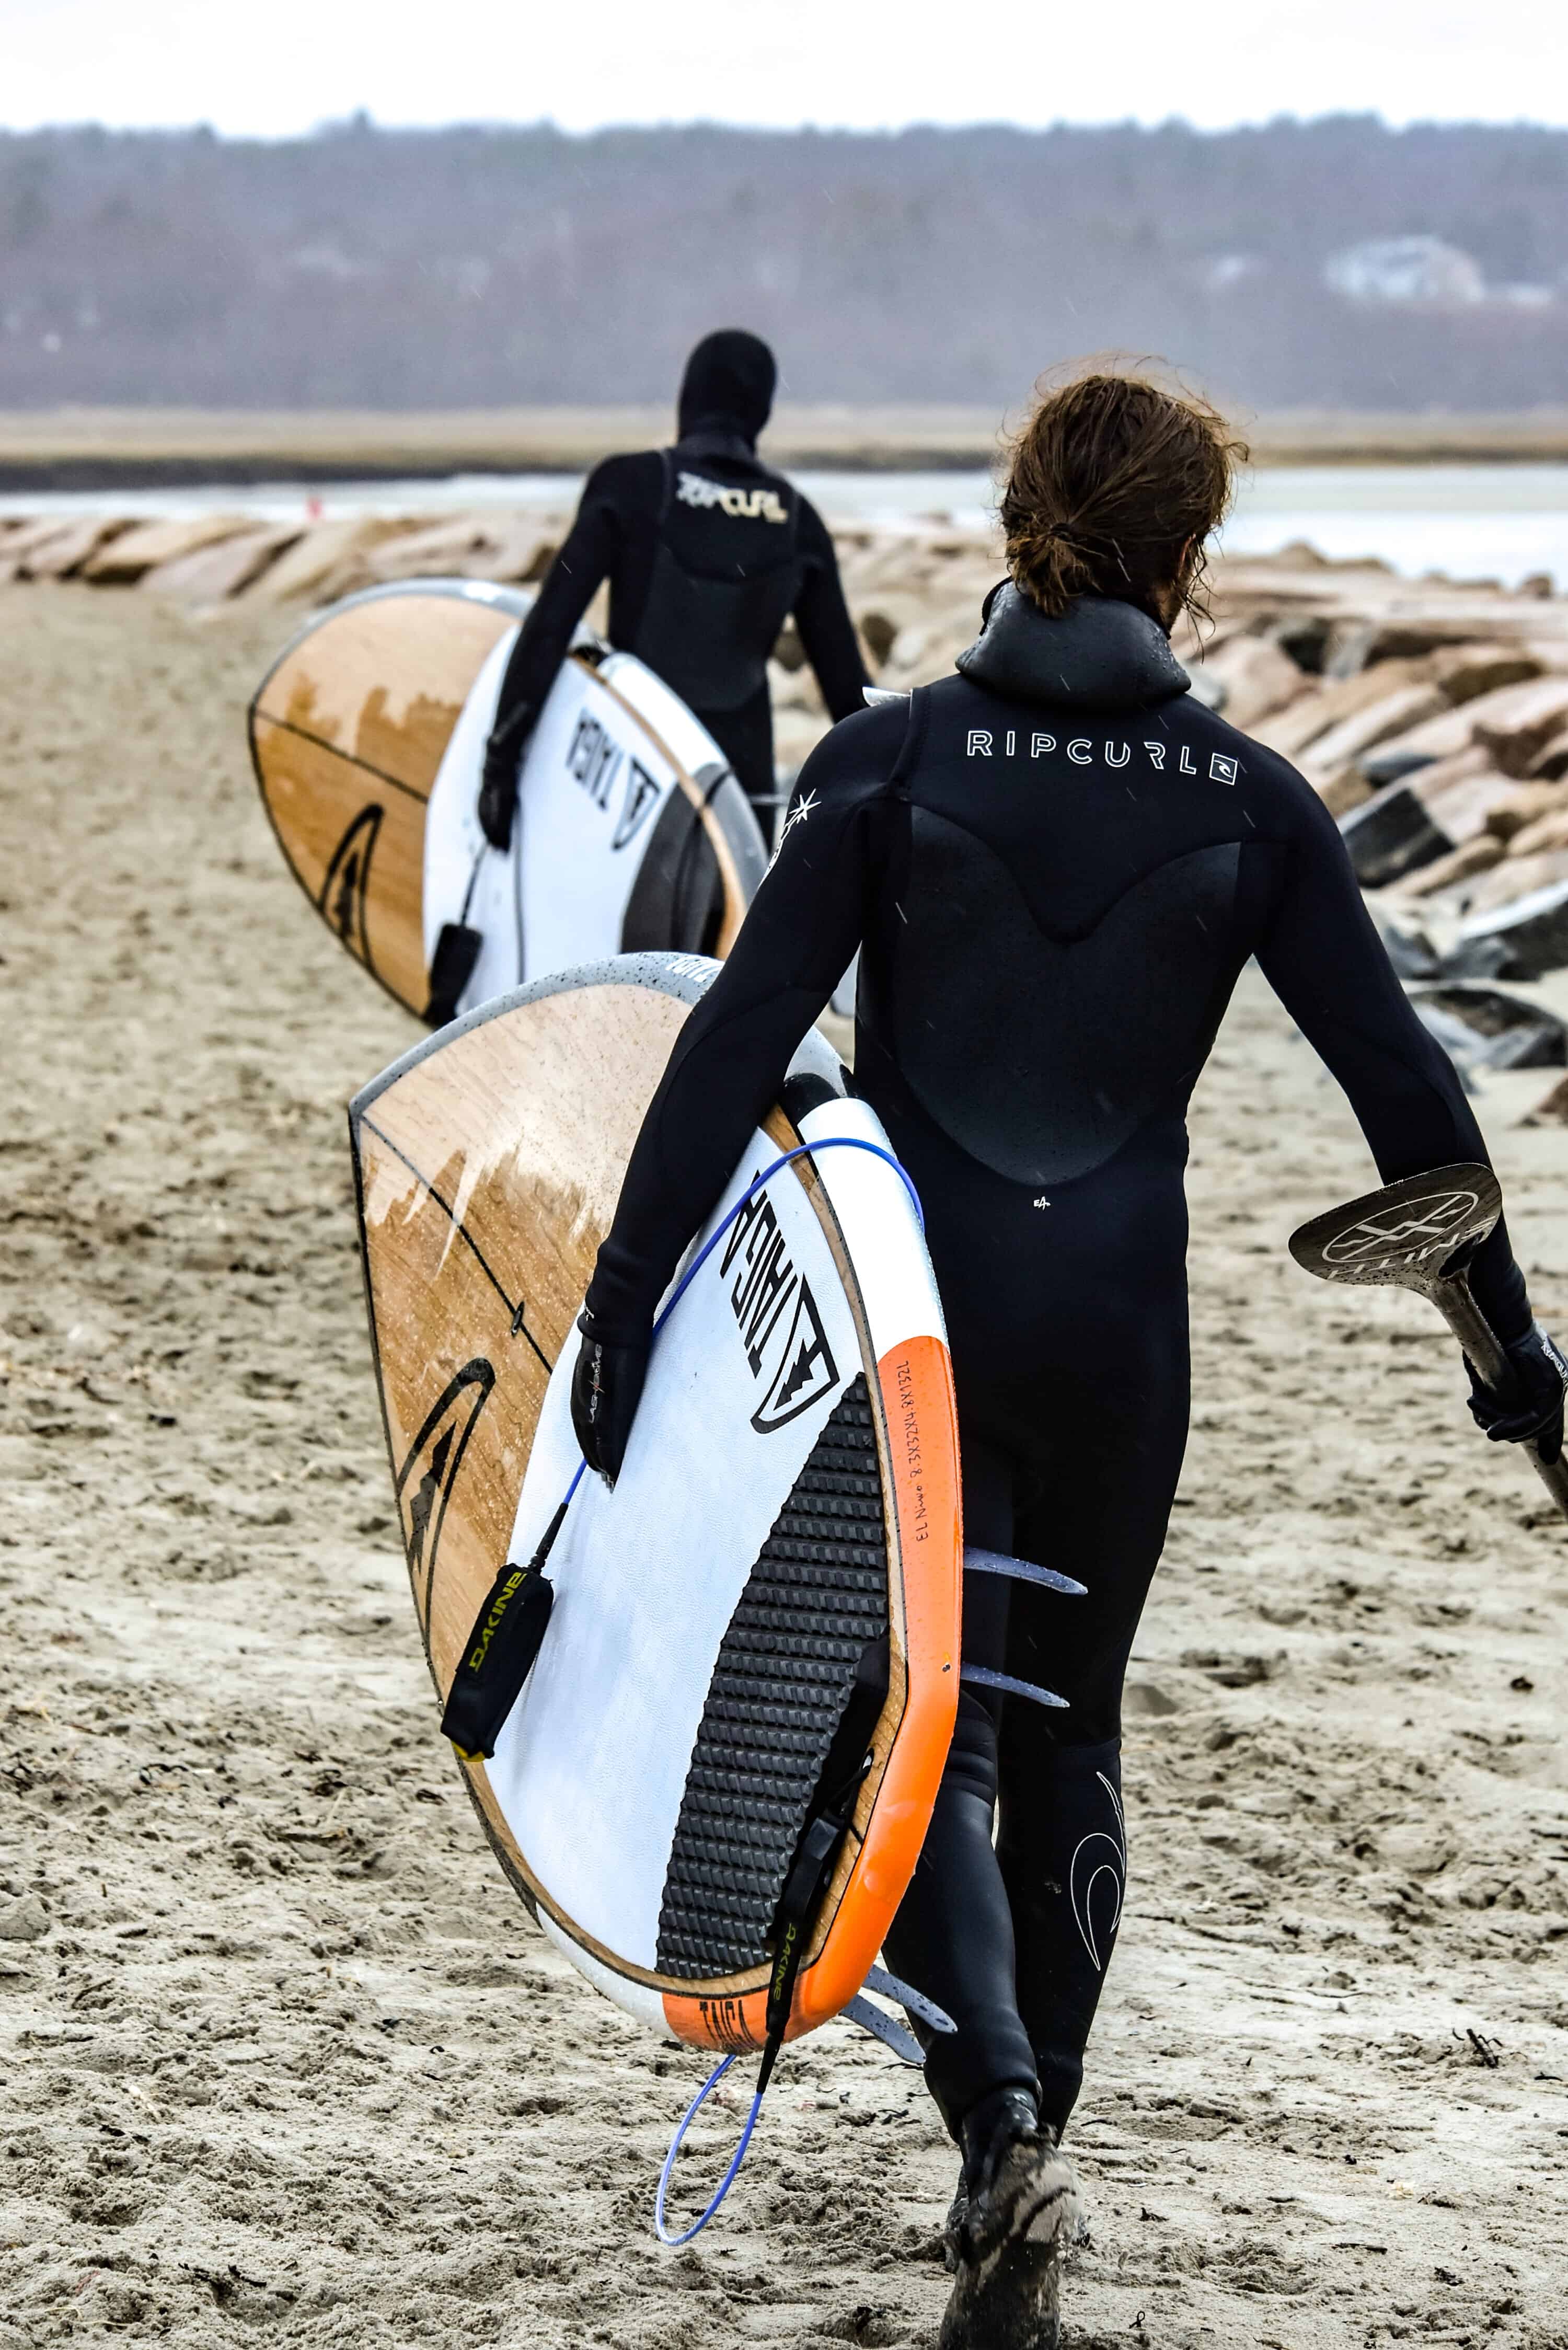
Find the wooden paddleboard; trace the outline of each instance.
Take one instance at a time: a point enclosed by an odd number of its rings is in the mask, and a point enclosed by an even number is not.
[[[650,671],[586,636],[564,665],[527,746],[520,783],[520,812],[507,853],[487,850],[476,816],[482,762],[507,659],[531,596],[490,583],[452,579],[392,583],[348,598],[311,621],[265,678],[249,710],[252,758],[264,802],[291,871],[343,944],[407,1008],[424,1017],[431,1001],[430,962],[443,923],[466,921],[485,941],[457,1007],[461,1010],[563,965],[636,948],[707,947],[726,953],[767,863],[761,833],[742,792],[706,730]]]
[[[712,1232],[758,1174],[803,1139],[816,1153],[769,1173],[680,1298],[657,1342],[626,1465],[614,1491],[585,1476],[548,1560],[556,1601],[542,1650],[488,1760],[460,1764],[501,1865],[544,1929],[592,1981],[639,2019],[704,2046],[761,2045],[774,1910],[866,1645],[885,1640],[886,1690],[865,1779],[795,1991],[793,2032],[836,2014],[861,1988],[919,1856],[951,1731],[958,1690],[961,1545],[956,1425],[941,1312],[914,1207],[896,1169],[852,1142],[888,1145],[824,1040],[813,1031],[708,1227]],[[350,1117],[374,1352],[416,1616],[443,1703],[497,1571],[532,1555],[579,1463],[568,1410],[576,1318],[642,1116],[684,1017],[718,966],[702,959],[647,954],[554,977],[483,1007],[405,1056],[354,1100]]]

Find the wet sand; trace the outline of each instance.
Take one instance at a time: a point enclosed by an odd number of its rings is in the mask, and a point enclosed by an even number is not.
[[[359,1295],[342,1104],[416,1033],[310,916],[274,847],[245,768],[242,706],[285,626],[265,610],[199,619],[153,598],[0,589],[7,1113],[0,1130],[0,1627],[6,1644],[0,1856],[1,2350],[78,2343],[685,2350],[932,2342],[945,2291],[937,2239],[954,2166],[916,2080],[837,2026],[787,2056],[739,2189],[697,2247],[667,2256],[649,2232],[657,2165],[701,2060],[647,2038],[585,1987],[532,1929],[493,1865],[438,1735],[396,1540]],[[1284,1254],[1293,1223],[1372,1180],[1345,1107],[1261,986],[1248,979],[1194,1107],[1195,1430],[1168,1553],[1137,1646],[1128,1719],[1129,1908],[1074,2135],[1094,2224],[1068,2296],[1075,2350],[1327,2350],[1401,2341],[1556,2350],[1568,2341],[1568,1790],[1564,1783],[1566,1539],[1521,1461],[1490,1454],[1469,1427],[1451,1343],[1416,1300],[1311,1284]],[[1480,1098],[1542,1315],[1568,1325],[1568,1134],[1517,1123],[1551,1078],[1492,1077]],[[696,2169],[713,2177],[742,2116],[738,2095],[692,2135]]]

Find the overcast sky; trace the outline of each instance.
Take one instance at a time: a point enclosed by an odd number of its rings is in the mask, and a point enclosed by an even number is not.
[[[224,132],[282,136],[363,109],[387,125],[552,119],[567,129],[705,119],[773,126],[895,127],[913,121],[1159,121],[1175,115],[1214,129],[1293,112],[1377,111],[1395,123],[1434,119],[1568,122],[1568,6],[1563,0],[1207,0],[1207,5],[1154,5],[1151,0],[0,0],[0,125],[88,121],[140,126],[208,122]]]

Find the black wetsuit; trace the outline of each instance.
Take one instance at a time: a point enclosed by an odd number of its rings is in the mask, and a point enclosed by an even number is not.
[[[1120,1909],[1125,1872],[1118,1754],[1122,1679],[1177,1483],[1189,1417],[1184,1109],[1241,970],[1251,954],[1346,1092],[1386,1180],[1486,1153],[1450,1064],[1412,1013],[1369,920],[1333,818],[1290,765],[1195,702],[1157,624],[1128,604],[1085,598],[1054,622],[1005,588],[956,675],[839,725],[802,771],[777,858],[725,966],[684,1026],[642,1130],[588,1297],[600,1336],[635,1342],[855,946],[861,946],[855,1087],[877,1110],[919,1192],[951,1342],[963,1461],[966,1541],[1065,1570],[1089,1586],[1081,1600],[971,1574],[964,1593],[964,1656],[1061,1693],[1066,1712],[966,1690],[927,1847],[887,1946],[895,1970],[949,2009],[960,2031],[930,2044],[927,2075],[951,2125],[992,2088],[1039,2084],[1044,2119],[1065,2123]],[[1523,1285],[1501,1225],[1471,1268],[1477,1295],[1501,1336],[1516,1338],[1530,1322]]]
[[[644,660],[683,699],[713,737],[759,811],[765,837],[772,838],[774,783],[772,715],[766,666],[782,628],[791,616],[834,720],[859,708],[866,673],[827,529],[807,499],[757,458],[745,419],[701,406],[719,393],[691,389],[689,370],[680,436],[672,448],[607,459],[589,475],[573,527],[552,565],[514,649],[499,697],[494,733],[517,746],[524,725],[541,709],[576,629],[602,580],[609,579],[609,642]]]

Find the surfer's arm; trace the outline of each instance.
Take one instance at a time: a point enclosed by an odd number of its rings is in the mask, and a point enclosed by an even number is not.
[[[867,877],[876,868],[889,776],[902,743],[908,712],[902,701],[860,713],[825,740],[801,771],[775,861],[760,888],[726,962],[682,1027],[633,1151],[610,1232],[601,1249],[587,1300],[595,1332],[607,1343],[632,1343],[646,1334],[683,1249],[718,1200],[755,1129],[776,1098],[794,1050],[826,1003],[860,941]]]
[[[867,679],[857,635],[846,606],[831,536],[813,505],[802,499],[799,549],[804,559],[804,575],[794,614],[801,642],[815,675],[828,712],[836,723],[859,710]]]
[[[571,530],[554,558],[516,639],[504,674],[484,759],[482,822],[497,847],[504,847],[510,832],[521,753],[589,603],[612,565],[618,543],[615,468],[626,460],[609,460],[596,469],[587,484]]]
[[[1417,1018],[1395,972],[1365,903],[1336,823],[1311,788],[1290,771],[1292,817],[1286,840],[1272,852],[1280,864],[1274,902],[1256,949],[1260,965],[1283,1004],[1345,1093],[1385,1181],[1463,1160],[1490,1163],[1484,1140],[1449,1057]],[[1471,1286],[1500,1337],[1511,1342],[1528,1327],[1531,1316],[1523,1282],[1501,1221],[1471,1266]]]

